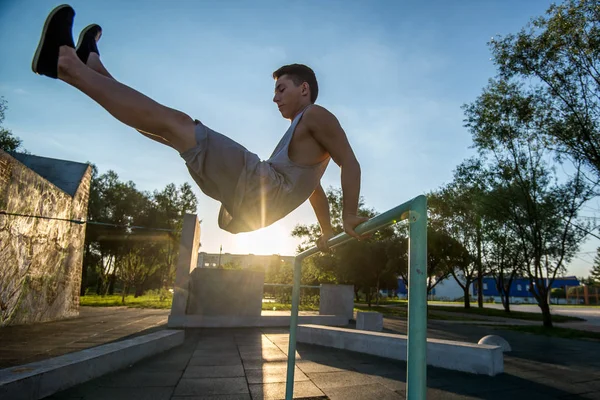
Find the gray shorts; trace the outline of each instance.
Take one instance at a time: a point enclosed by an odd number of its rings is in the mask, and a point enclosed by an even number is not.
[[[181,154],[191,175],[204,194],[220,202],[231,214],[235,206],[236,189],[241,178],[245,178],[247,169],[254,169],[260,161],[259,157],[235,141],[203,125],[200,121],[196,120],[195,134],[197,145]]]

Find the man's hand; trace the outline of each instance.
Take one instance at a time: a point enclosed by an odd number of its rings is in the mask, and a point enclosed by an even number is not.
[[[318,239],[316,243],[316,244],[319,250],[326,253],[330,251],[330,250],[327,243],[334,235],[335,234],[331,231],[330,231],[323,233]]]
[[[343,227],[345,232],[349,235],[359,240],[364,239],[369,237],[371,235],[362,235],[362,236],[355,232],[355,228],[362,223],[367,221],[370,219],[367,217],[362,217],[355,215],[348,215],[343,217]]]

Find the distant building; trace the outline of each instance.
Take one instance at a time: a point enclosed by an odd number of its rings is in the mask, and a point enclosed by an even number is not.
[[[464,296],[464,291],[455,278],[451,275],[436,284],[429,294],[429,300],[450,301],[456,301],[463,300]],[[457,277],[464,286],[466,281],[462,272],[457,270],[455,273]],[[472,285],[469,289],[469,295],[471,296],[473,292],[473,289]]]
[[[294,256],[268,255],[240,254],[222,253],[223,254],[200,252],[198,256],[198,268],[217,268],[226,264],[232,264],[237,265],[242,269],[259,266],[266,268],[274,263],[288,263],[293,264],[294,260]]]
[[[538,304],[533,294],[530,289],[530,282],[528,278],[518,277],[513,279],[509,292],[509,302],[513,304],[522,303],[529,303]],[[493,299],[494,302],[501,303],[501,297],[496,285],[496,280],[492,277],[484,277],[483,282],[483,293],[484,301]],[[552,288],[566,289],[566,287],[572,287],[581,285],[578,278],[574,276],[570,276],[566,277],[556,277],[552,285]],[[473,295],[477,296],[478,291],[476,285],[473,286]],[[565,303],[565,299],[559,299],[559,303]]]
[[[428,294],[428,300],[453,301],[457,301],[462,299],[464,295],[464,291],[452,276],[449,277],[437,283],[433,289]],[[408,296],[408,289],[402,278],[397,278],[398,286],[394,293],[388,293],[389,296],[395,295],[402,299],[406,299]],[[464,284],[465,280],[461,272],[457,272],[457,276]],[[472,286],[469,292],[472,296]]]
[[[451,276],[438,283],[428,294],[429,300],[452,301],[456,301],[463,298],[464,292],[453,276]],[[530,283],[528,278],[520,277],[513,279],[509,293],[509,303],[516,304],[524,303],[537,304],[537,302],[530,290]],[[483,282],[483,293],[484,301],[492,301],[497,304],[502,302],[500,294],[497,289],[494,277],[484,277]],[[567,287],[581,286],[579,280],[574,276],[567,277],[557,277],[552,284],[552,288],[558,288],[566,290]],[[398,289],[392,293],[385,293],[391,296],[396,295],[401,298],[407,298],[408,294],[408,290],[402,278],[398,278]],[[476,282],[472,284],[469,292],[472,299],[477,298],[477,287]],[[553,299],[552,303],[566,304],[566,299]],[[458,278],[464,283],[463,275],[457,274]],[[574,303],[576,300],[568,301]]]

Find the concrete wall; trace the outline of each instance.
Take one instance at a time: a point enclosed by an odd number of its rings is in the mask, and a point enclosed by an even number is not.
[[[231,270],[207,268],[196,268],[191,273],[189,286],[190,290],[187,307],[187,315],[221,316],[239,316],[248,317],[261,315],[264,279],[264,272],[241,270]]]
[[[354,318],[354,287],[351,285],[341,285],[321,284],[320,295],[319,315],[333,315],[346,317],[349,320]]]
[[[47,321],[78,315],[85,225],[62,221],[4,215],[0,213],[0,326]],[[23,214],[81,220],[86,220],[91,172],[91,167],[78,163],[79,171],[83,171],[78,184],[70,195],[7,153],[0,151],[0,211]],[[30,156],[38,161],[49,161],[48,166],[53,160]],[[42,165],[42,169],[49,170]]]

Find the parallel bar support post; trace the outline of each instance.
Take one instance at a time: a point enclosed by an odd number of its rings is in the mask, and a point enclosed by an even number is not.
[[[299,302],[301,275],[301,267],[303,258],[299,257],[296,257],[294,263],[294,271],[292,297],[292,305],[290,327],[287,370],[286,385],[286,400],[293,400],[294,375],[295,368],[296,336],[298,322]]]
[[[406,398],[410,400],[425,400],[427,389],[427,354],[426,350],[427,344],[427,201],[425,196],[418,196],[413,203],[409,215],[409,267],[408,316],[407,372],[406,389]]]

